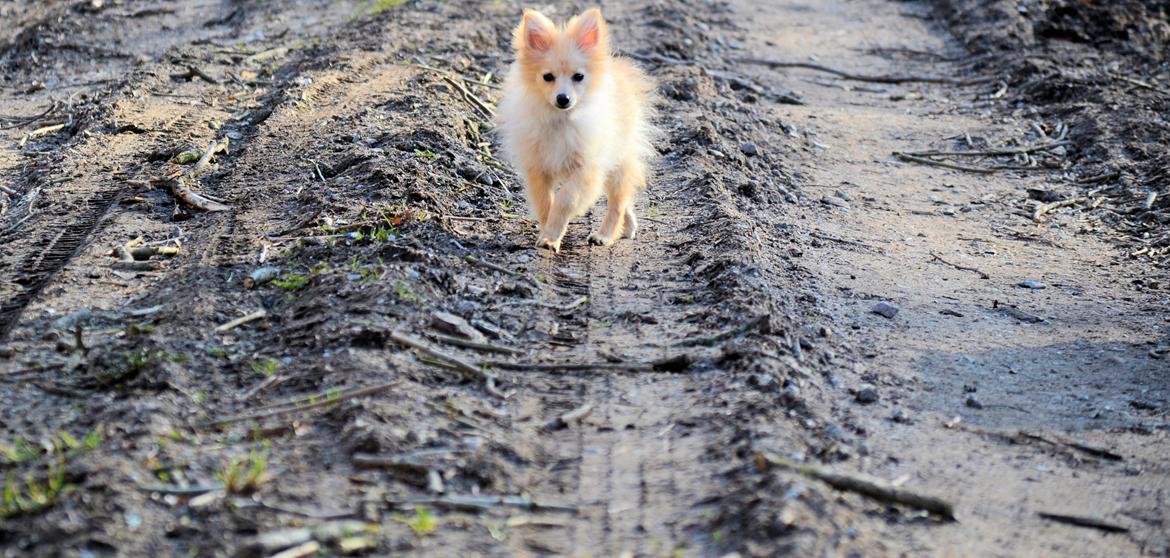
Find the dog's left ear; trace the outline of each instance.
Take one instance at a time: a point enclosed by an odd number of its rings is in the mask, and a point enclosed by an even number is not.
[[[608,45],[608,35],[605,22],[599,9],[592,8],[573,18],[568,25],[569,34],[575,39],[577,45],[582,51],[589,52],[595,50],[605,52]]]

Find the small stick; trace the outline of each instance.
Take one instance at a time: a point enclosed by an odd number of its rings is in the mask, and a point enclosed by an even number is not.
[[[386,456],[364,453],[354,453],[351,457],[351,463],[355,468],[364,469],[388,469],[421,474],[426,474],[429,468],[425,465],[410,459],[398,456]]]
[[[152,257],[157,255],[162,256],[175,256],[181,253],[181,249],[177,247],[157,246],[139,246],[129,250],[129,255],[136,260],[148,260]]]
[[[947,261],[937,254],[931,251],[931,255],[933,259],[956,269],[966,271],[970,271],[979,274],[982,279],[990,279],[989,275],[975,268],[960,265]]]
[[[410,66],[420,68],[442,74],[450,74],[455,75],[467,82],[476,85],[496,89],[502,89],[501,85],[488,82],[483,82],[453,71],[421,63],[413,62]]]
[[[0,185],[0,191],[1,191],[11,196],[15,196],[17,195],[17,191],[9,187],[4,185]]]
[[[111,269],[133,271],[158,271],[160,268],[157,262],[145,261],[118,261],[111,264]]]
[[[590,297],[583,295],[567,305],[558,305],[535,300],[507,301],[498,306],[512,305],[533,306],[538,306],[555,310],[563,311],[569,311],[578,307],[588,302]]]
[[[24,147],[28,141],[28,140],[43,136],[61,130],[65,127],[64,123],[60,124],[43,127],[32,131],[23,136],[19,143],[19,147]]]
[[[1039,205],[1033,213],[1032,218],[1034,221],[1038,221],[1046,214],[1053,210],[1064,207],[1074,205],[1086,201],[1086,198],[1080,197]]]
[[[431,346],[419,338],[395,330],[390,333],[390,338],[403,345],[420,351],[436,359],[453,365],[466,375],[484,380],[494,377],[472,363],[457,356],[448,354]]]
[[[203,154],[189,172],[189,176],[192,178],[196,177],[209,162],[212,157],[221,151],[226,150],[229,144],[229,141],[226,137],[221,140],[212,140]]]
[[[443,80],[455,87],[460,91],[467,100],[486,116],[490,119],[495,117],[495,111],[483,101],[476,96],[461,82],[455,80],[447,75],[442,75]]]
[[[1096,529],[1107,532],[1114,533],[1120,533],[1129,532],[1128,528],[1093,518],[1043,512],[1037,512],[1040,517],[1061,523],[1076,526]]]
[[[592,402],[586,402],[586,403],[548,422],[545,426],[546,430],[557,430],[568,427],[572,424],[580,421],[589,416],[594,411],[594,406]]]
[[[487,510],[496,507],[516,507],[525,509],[576,512],[578,506],[567,504],[557,504],[545,503],[518,496],[486,496],[456,495],[452,494],[438,497],[413,499],[409,500],[393,500],[387,499],[387,503],[394,506],[410,506],[425,505],[475,511]]]
[[[954,509],[952,504],[939,498],[921,494],[885,483],[875,479],[869,479],[831,471],[814,465],[797,463],[772,454],[757,454],[757,462],[762,465],[773,465],[815,479],[820,480],[837,489],[854,492],[879,501],[904,505],[930,512],[947,521],[955,521]]]
[[[897,75],[862,75],[844,71],[813,63],[794,61],[785,61],[754,58],[740,58],[738,62],[749,64],[763,65],[772,68],[801,68],[833,74],[844,79],[877,83],[895,84],[910,83],[936,83],[963,86],[974,85],[992,82],[998,79],[993,77],[984,77],[965,79],[937,76]]]
[[[149,485],[138,485],[138,490],[143,492],[175,495],[194,496],[215,491],[224,490],[224,485],[212,485],[187,487],[171,486]]]
[[[525,363],[498,361],[484,361],[483,364],[491,368],[497,368],[518,371],[560,371],[564,372],[581,371],[617,371],[646,372],[654,370],[653,366],[644,364],[602,363],[579,363],[547,364]]]
[[[481,260],[469,255],[464,258],[468,263],[497,271],[509,275],[517,277],[525,277],[523,273],[509,269],[500,265],[494,263]]]
[[[57,107],[57,101],[53,101],[45,111],[37,115],[28,117],[18,117],[0,116],[0,120],[5,120],[15,123],[3,126],[0,126],[0,130],[6,130],[21,127],[41,119],[53,112]]]
[[[892,153],[898,158],[906,161],[956,170],[986,174],[994,173],[997,169],[977,167],[962,165],[920,157],[900,152]]]
[[[264,318],[268,315],[266,309],[261,309],[254,312],[230,321],[215,328],[215,333],[223,333],[247,323]]]
[[[328,397],[323,400],[301,405],[276,409],[269,411],[234,416],[197,425],[196,428],[203,429],[210,429],[241,422],[257,420],[301,412],[315,409],[331,405],[347,399],[362,397],[378,393],[400,385],[401,381],[397,381],[369,387],[356,389],[340,393],[335,396]]]
[[[211,212],[227,211],[231,208],[226,205],[212,200],[184,186],[180,180],[171,180],[167,182],[167,186],[173,196],[189,206],[206,211]]]
[[[489,343],[472,341],[467,339],[441,334],[433,334],[438,341],[462,347],[484,351],[519,355],[524,354],[524,351],[509,347]]]
[[[1114,171],[1091,177],[1084,178],[1077,181],[1078,184],[1085,185],[1092,185],[1118,178],[1121,174],[1117,171]]]
[[[305,558],[318,554],[321,550],[321,546],[319,542],[311,540],[304,543],[282,551],[272,555],[268,558]]]
[[[903,152],[904,155],[919,156],[970,156],[974,157],[991,156],[998,156],[1030,153],[1041,151],[1072,144],[1070,140],[1064,140],[1039,145],[1011,148],[983,150],[963,151],[925,151]]]
[[[244,287],[247,289],[252,289],[265,284],[273,280],[280,274],[280,267],[262,267],[254,270],[244,279]]]
[[[735,338],[759,328],[768,322],[768,315],[761,315],[738,327],[715,335],[685,339],[674,344],[675,347],[706,346],[710,346],[729,339]]]

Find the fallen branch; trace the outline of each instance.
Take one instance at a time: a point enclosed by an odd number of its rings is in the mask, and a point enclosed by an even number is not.
[[[955,269],[977,273],[983,279],[990,279],[989,275],[982,271],[972,267],[964,266],[947,261],[937,254],[931,251],[932,258]]]
[[[333,396],[328,396],[320,401],[262,412],[234,416],[197,425],[196,428],[203,429],[210,429],[237,423],[274,417],[311,410],[335,404],[347,399],[367,396],[388,390],[401,384],[401,382],[397,381],[369,387],[356,389],[339,393]]]
[[[823,482],[837,489],[854,492],[878,501],[906,506],[927,511],[947,521],[955,521],[953,504],[939,498],[921,494],[890,485],[882,481],[830,471],[814,465],[797,463],[772,454],[757,454],[757,461],[761,469],[767,469],[766,465],[773,465]]]
[[[578,506],[567,504],[558,504],[546,503],[517,496],[483,496],[461,495],[448,495],[430,498],[421,498],[406,500],[398,500],[386,499],[389,505],[400,507],[411,507],[422,505],[470,511],[481,511],[488,510],[498,507],[512,507],[533,510],[540,510],[576,512]]]
[[[939,76],[897,75],[867,75],[857,74],[840,70],[814,63],[794,61],[787,61],[753,58],[742,58],[737,60],[741,63],[763,65],[772,68],[802,68],[832,74],[847,80],[891,84],[914,83],[933,83],[966,86],[988,83],[997,80],[993,77],[966,78],[968,79]]]
[[[1096,529],[1107,532],[1116,533],[1120,533],[1129,532],[1128,528],[1093,518],[1043,512],[1038,512],[1038,515],[1042,518],[1070,525]]]
[[[213,212],[226,211],[231,208],[226,205],[210,199],[184,186],[180,180],[176,179],[166,181],[168,191],[175,197],[187,205],[204,211]]]
[[[230,330],[247,323],[264,318],[268,315],[266,309],[261,309],[254,312],[230,321],[215,328],[215,333],[222,333]]]

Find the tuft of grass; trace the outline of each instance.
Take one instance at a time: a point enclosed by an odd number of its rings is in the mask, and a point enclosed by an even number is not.
[[[281,363],[276,359],[272,358],[267,358],[265,359],[252,362],[250,366],[252,370],[256,375],[268,377],[275,375]]]
[[[25,477],[23,485],[16,480],[14,472],[10,471],[6,477],[0,501],[0,518],[8,518],[37,513],[53,506],[59,497],[74,490],[74,486],[66,483],[64,457],[54,463],[50,463],[47,477],[42,482],[31,475]]]
[[[309,283],[310,277],[303,274],[289,273],[280,278],[275,279],[270,283],[277,287],[289,291],[295,291],[305,287]]]
[[[271,478],[267,471],[268,461],[268,449],[261,451],[253,451],[247,459],[234,458],[225,470],[215,475],[223,483],[226,491],[231,494],[241,494],[246,495],[254,492]]]
[[[414,154],[418,156],[429,160],[433,160],[437,158],[437,154],[429,149],[425,150],[415,149]]]
[[[352,17],[354,19],[365,16],[377,15],[389,10],[396,8],[404,4],[406,0],[363,0],[358,6]]]
[[[32,461],[44,455],[57,455],[63,457],[73,453],[93,450],[100,446],[102,439],[101,434],[95,430],[89,432],[80,440],[64,430],[48,439],[52,446],[39,447],[23,438],[17,438],[11,445],[0,443],[0,465],[14,465]]]
[[[417,301],[417,296],[404,281],[398,280],[395,285],[396,295],[401,299],[410,302]]]
[[[42,451],[23,438],[18,438],[10,445],[0,443],[0,457],[5,464],[17,464],[27,462],[40,456]]]
[[[408,518],[398,515],[394,516],[393,519],[410,527],[415,534],[421,537],[434,533],[438,527],[438,520],[428,508],[420,505],[415,507],[415,513],[412,517]]]

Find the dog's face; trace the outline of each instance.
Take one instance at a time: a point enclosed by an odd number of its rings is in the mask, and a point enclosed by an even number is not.
[[[558,29],[552,21],[536,11],[526,10],[521,22],[515,31],[513,43],[526,88],[549,103],[555,110],[570,111],[586,97],[598,81],[598,72],[604,71],[604,63],[608,58],[608,35],[605,23],[599,9],[591,9],[571,19],[564,28]]]

